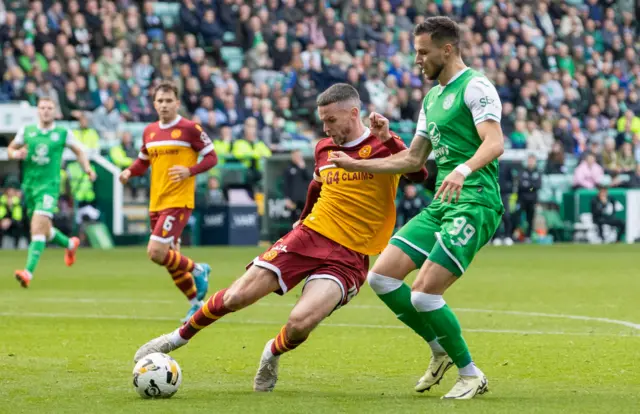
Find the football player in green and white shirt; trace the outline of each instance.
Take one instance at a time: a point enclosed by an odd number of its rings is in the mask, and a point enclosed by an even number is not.
[[[22,127],[8,147],[8,154],[10,159],[22,160],[23,174],[22,188],[27,209],[27,213],[31,219],[31,240],[25,269],[16,270],[15,277],[22,287],[28,287],[33,277],[33,273],[46,245],[47,240],[65,248],[65,263],[70,267],[75,261],[75,255],[80,242],[77,237],[69,238],[52,226],[52,219],[57,207],[60,188],[60,172],[65,148],[70,148],[75,154],[79,163],[92,180],[95,180],[95,174],[81,146],[76,140],[70,129],[56,126],[54,122],[55,104],[50,98],[40,97],[37,107],[39,123]]]
[[[454,387],[443,398],[468,399],[487,391],[488,379],[474,364],[456,316],[443,299],[444,292],[463,275],[479,250],[491,239],[500,224],[503,210],[498,182],[498,158],[503,152],[503,137],[500,125],[501,105],[496,89],[484,75],[467,67],[462,60],[460,52],[460,30],[456,23],[447,17],[431,17],[414,28],[416,62],[429,79],[438,81],[424,99],[416,133],[409,149],[384,159],[354,160],[341,153],[333,153],[334,163],[347,170],[377,173],[405,173],[419,170],[433,150],[438,171],[435,196],[432,204],[411,220],[393,237],[368,276],[369,284],[385,304],[408,326],[423,338],[432,347],[432,357],[427,371],[414,388],[422,392],[438,384],[447,370],[454,364],[459,368],[459,377]],[[388,120],[375,114],[376,125],[372,125],[372,132],[381,139],[390,137]],[[402,281],[413,269],[421,269],[411,289]]]

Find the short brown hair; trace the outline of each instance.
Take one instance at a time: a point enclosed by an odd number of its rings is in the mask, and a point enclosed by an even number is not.
[[[178,90],[177,86],[173,83],[169,81],[163,80],[156,86],[153,92],[153,100],[155,101],[157,93],[161,91],[164,92],[173,92],[177,99],[178,97]]]
[[[360,97],[358,91],[351,85],[344,83],[338,83],[333,85],[319,95],[316,101],[317,106],[326,106],[334,103],[350,101],[356,101],[360,102]]]
[[[423,34],[429,34],[434,42],[441,44],[442,43],[450,43],[457,47],[461,40],[460,29],[457,23],[449,17],[443,16],[428,17],[424,22],[417,25],[414,29],[414,37]]]
[[[37,105],[41,102],[43,101],[47,101],[53,103],[55,107],[55,102],[51,96],[41,96],[38,98]]]

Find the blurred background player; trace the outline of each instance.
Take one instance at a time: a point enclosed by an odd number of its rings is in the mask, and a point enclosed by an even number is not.
[[[367,277],[372,288],[397,317],[427,341],[432,349],[432,358],[426,374],[417,382],[416,391],[422,392],[438,384],[453,362],[460,369],[456,385],[442,398],[451,399],[469,399],[487,391],[488,379],[474,364],[455,314],[447,305],[442,295],[464,273],[477,253],[493,236],[500,223],[503,210],[498,182],[498,158],[503,152],[503,136],[500,125],[501,105],[496,89],[485,76],[465,65],[460,54],[460,31],[458,25],[447,17],[431,17],[414,28],[416,61],[430,81],[438,80],[439,85],[433,87],[424,99],[415,135],[409,150],[384,159],[356,160],[337,153],[333,155],[335,163],[350,171],[360,171],[372,173],[400,173],[414,171],[423,166],[432,150],[438,167],[437,190],[431,205],[409,222],[393,237]],[[401,281],[416,268],[421,269],[411,289]],[[387,136],[388,120],[379,118],[385,125],[381,137]]]
[[[380,252],[393,232],[395,220],[395,198],[400,175],[386,174],[349,173],[327,161],[331,151],[343,151],[357,158],[373,158],[386,157],[406,148],[400,139],[395,136],[382,142],[377,136],[378,130],[366,128],[360,117],[361,100],[356,89],[346,84],[335,84],[317,98],[319,117],[328,136],[316,145],[314,180],[309,184],[307,201],[295,228],[247,266],[247,272],[228,288],[216,292],[198,312],[181,328],[152,340],[139,349],[134,356],[135,362],[152,352],[168,353],[184,345],[202,329],[229,313],[245,308],[272,292],[282,295],[306,279],[302,295],[292,311],[286,324],[277,336],[266,343],[254,382],[254,391],[272,391],[276,384],[280,355],[294,349],[304,342],[315,327],[336,309],[348,303],[358,292],[366,277],[369,265],[369,256]],[[411,180],[424,181],[428,174],[425,168],[409,176]],[[374,113],[370,117],[380,116]]]
[[[22,186],[28,214],[31,219],[31,237],[25,270],[15,270],[15,278],[25,289],[29,286],[41,255],[48,241],[65,248],[65,264],[72,267],[76,259],[76,252],[80,242],[77,237],[69,238],[52,225],[52,219],[57,207],[60,189],[60,172],[65,148],[71,148],[83,170],[93,182],[96,176],[81,146],[76,140],[71,130],[55,126],[54,119],[57,109],[52,99],[42,96],[37,103],[38,124],[28,125],[20,129],[8,148],[9,159],[22,160],[23,174]]]
[[[202,301],[208,289],[208,276],[211,270],[208,264],[196,264],[189,258],[179,252],[180,236],[190,217],[194,207],[195,189],[195,175],[206,172],[217,164],[217,157],[210,139],[198,124],[183,118],[177,113],[180,105],[177,87],[167,81],[159,83],[153,94],[154,105],[160,120],[149,125],[143,131],[143,143],[138,157],[131,166],[123,171],[120,176],[120,181],[125,185],[132,176],[142,176],[151,165],[150,203],[149,210],[152,233],[147,249],[149,258],[155,263],[166,267],[176,285],[189,300],[191,307],[184,320],[186,320],[202,306]],[[198,162],[198,156],[204,157]]]

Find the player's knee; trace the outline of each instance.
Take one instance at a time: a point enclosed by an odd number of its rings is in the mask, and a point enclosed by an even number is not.
[[[370,271],[367,276],[367,280],[372,289],[376,294],[381,295],[394,291],[401,287],[404,281],[390,277],[386,276]]]
[[[321,319],[309,314],[294,314],[296,313],[290,315],[286,325],[286,330],[291,340],[292,339],[299,339],[307,337],[311,332],[319,323]]]
[[[159,246],[150,244],[147,249],[148,258],[155,263],[160,265],[163,263],[168,250],[168,249],[163,246]]]
[[[250,304],[245,289],[232,286],[224,292],[223,300],[224,306],[228,309],[235,311],[242,309]]]

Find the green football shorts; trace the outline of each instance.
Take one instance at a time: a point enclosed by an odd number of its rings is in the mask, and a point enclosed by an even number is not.
[[[37,214],[52,218],[57,211],[58,204],[59,192],[51,188],[32,189],[24,188],[24,195],[28,216],[31,217],[35,214]]]
[[[428,259],[443,266],[457,276],[461,276],[468,267],[477,253],[492,237],[501,223],[501,214],[493,209],[481,205],[468,203],[460,204],[447,204],[435,201],[402,227],[392,238],[389,243],[399,248],[412,259],[419,269],[428,257]]]

